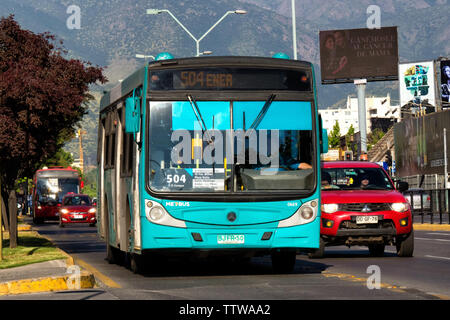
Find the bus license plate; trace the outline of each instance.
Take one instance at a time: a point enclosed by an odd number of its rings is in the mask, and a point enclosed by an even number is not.
[[[374,224],[378,223],[378,216],[356,216],[356,223],[359,224]]]
[[[217,238],[217,243],[220,244],[243,244],[245,240],[244,237],[244,235],[218,235]]]

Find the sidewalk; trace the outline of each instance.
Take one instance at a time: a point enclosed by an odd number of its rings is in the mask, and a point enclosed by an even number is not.
[[[32,293],[58,291],[71,290],[77,290],[94,288],[96,284],[95,278],[93,274],[84,270],[80,267],[74,264],[72,257],[59,248],[68,258],[31,264],[14,268],[0,269],[0,298],[5,295],[28,294]],[[32,230],[32,225],[20,225],[19,230]]]

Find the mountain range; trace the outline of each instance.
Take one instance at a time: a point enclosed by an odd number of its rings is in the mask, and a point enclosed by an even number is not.
[[[156,55],[164,51],[170,52],[176,57],[195,56],[195,42],[169,14],[146,15],[146,9],[167,9],[198,39],[229,10],[243,9],[248,13],[244,15],[230,14],[200,42],[200,51],[211,50],[216,55],[272,56],[275,52],[284,52],[293,57],[292,46],[291,0],[90,0],[1,0],[0,17],[13,14],[22,27],[36,33],[49,32],[62,39],[68,52],[67,57],[81,59],[106,68],[105,73],[110,81],[104,88],[92,88],[98,100],[101,91],[112,86],[145,61],[135,58],[136,54]],[[377,5],[381,9],[381,26],[398,26],[399,52],[399,62],[432,60],[442,56],[450,56],[450,32],[448,16],[450,5],[447,0],[324,0],[296,0],[296,15],[298,59],[310,61],[315,64],[318,93],[319,108],[328,107],[344,99],[350,94],[356,94],[354,84],[320,85],[319,46],[318,35],[320,30],[328,30],[354,28],[365,28],[368,15],[366,11],[369,5]],[[93,103],[81,126],[89,132],[86,137],[85,162],[95,164],[96,154],[98,103]],[[398,100],[398,81],[369,83],[366,90],[366,95],[385,95],[389,93],[394,103]],[[69,29],[66,22],[71,15],[67,8],[72,5],[78,6],[80,10],[80,29]],[[75,140],[66,146],[78,158],[78,146]]]

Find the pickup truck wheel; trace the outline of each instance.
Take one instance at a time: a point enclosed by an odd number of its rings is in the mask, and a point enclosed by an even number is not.
[[[410,233],[406,238],[401,239],[399,236],[397,239],[396,247],[397,249],[397,253],[399,257],[411,257],[413,256],[414,248],[414,233],[412,229]]]

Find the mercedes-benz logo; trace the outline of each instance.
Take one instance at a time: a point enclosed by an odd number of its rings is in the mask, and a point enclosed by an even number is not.
[[[237,217],[235,212],[229,212],[227,216],[227,218],[230,222],[234,222],[235,221]]]

